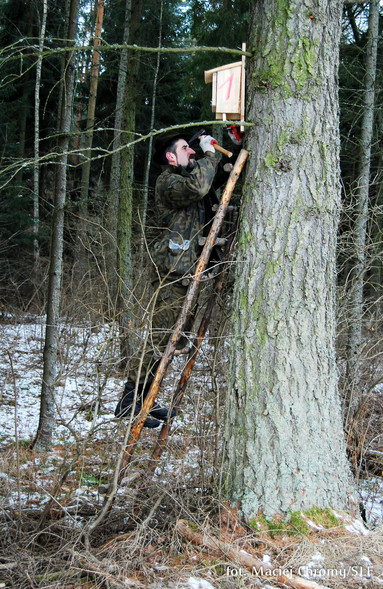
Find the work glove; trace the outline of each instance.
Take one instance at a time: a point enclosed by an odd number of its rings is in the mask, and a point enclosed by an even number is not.
[[[241,145],[243,141],[243,133],[239,131],[238,127],[234,126],[236,125],[231,125],[228,130],[228,134],[232,142],[236,145]]]
[[[202,135],[200,139],[200,146],[204,153],[208,151],[213,152],[214,154],[215,151],[214,144],[218,144],[218,141],[211,136],[209,135]]]

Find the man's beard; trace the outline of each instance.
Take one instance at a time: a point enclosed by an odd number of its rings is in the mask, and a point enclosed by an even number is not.
[[[195,168],[196,162],[194,159],[190,159],[185,169],[188,172],[190,172]]]

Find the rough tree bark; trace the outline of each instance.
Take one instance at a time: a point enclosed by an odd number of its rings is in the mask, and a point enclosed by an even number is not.
[[[72,104],[74,81],[74,51],[67,54],[62,83],[63,87],[59,127],[58,155],[56,159],[57,167],[54,200],[54,208],[52,218],[49,274],[46,327],[45,341],[43,357],[43,375],[39,424],[37,433],[32,445],[33,449],[40,451],[50,446],[56,415],[56,406],[54,394],[56,374],[58,343],[59,315],[61,295],[61,285],[63,253],[64,210],[65,204],[67,180],[67,168],[68,150],[72,116]],[[77,27],[78,0],[71,0],[69,18],[68,45],[74,45]]]
[[[255,57],[250,62],[247,118],[255,123],[247,139],[247,148],[251,151],[244,190],[238,245],[237,267],[233,306],[230,382],[226,406],[224,464],[222,479],[223,494],[237,505],[248,520],[262,513],[268,517],[314,506],[347,508],[352,483],[346,458],[336,374],[334,343],[335,335],[334,295],[336,238],[339,201],[337,67],[342,5],[341,0],[316,0],[308,4],[301,0],[252,2],[249,46]]]

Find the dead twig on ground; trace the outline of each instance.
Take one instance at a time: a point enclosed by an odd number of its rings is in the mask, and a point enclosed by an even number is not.
[[[232,561],[248,569],[251,573],[255,573],[261,577],[271,578],[288,587],[292,587],[298,589],[324,589],[323,586],[311,581],[306,580],[292,574],[285,574],[278,568],[274,568],[245,551],[224,542],[210,535],[203,531],[198,531],[191,529],[186,520],[178,520],[176,526],[176,530],[185,538],[189,541],[215,553],[221,552]]]

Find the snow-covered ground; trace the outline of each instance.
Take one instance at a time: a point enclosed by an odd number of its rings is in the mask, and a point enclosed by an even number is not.
[[[119,425],[113,412],[121,390],[124,378],[118,370],[118,335],[116,325],[106,323],[98,326],[86,324],[76,325],[62,323],[60,331],[60,339],[56,397],[58,419],[54,430],[53,449],[78,442],[90,436],[94,439],[107,439],[116,435]],[[0,448],[8,448],[16,439],[25,446],[32,441],[36,433],[39,419],[45,318],[37,316],[25,316],[21,322],[0,324],[1,344],[0,377]],[[172,441],[173,446],[182,445],[182,455],[176,453],[159,463],[161,472],[182,475],[188,480],[200,462],[200,447],[196,443],[185,444],[185,434],[196,428],[196,410],[200,411],[198,394],[193,392],[196,401],[190,406],[186,404],[181,416],[174,423]],[[383,478],[377,478],[362,482],[361,493],[369,522],[376,524],[383,522]],[[97,415],[90,410],[99,402],[99,411]],[[214,435],[211,424],[206,435]],[[57,451],[57,463],[60,459]]]
[[[60,329],[56,393],[57,418],[50,450],[41,457],[24,453],[22,463],[16,472],[16,456],[13,450],[15,440],[19,441],[19,447],[26,448],[35,437],[39,421],[45,321],[45,317],[27,316],[21,322],[0,324],[1,344],[0,371],[0,447],[3,451],[3,460],[0,465],[3,472],[0,478],[0,493],[8,504],[34,505],[39,509],[50,500],[50,494],[60,474],[76,453],[80,445],[84,458],[79,461],[63,487],[59,500],[68,512],[85,503],[100,506],[103,500],[100,488],[112,478],[117,455],[121,450],[126,429],[123,422],[115,418],[114,410],[123,388],[124,376],[118,365],[119,356],[117,327],[113,324],[94,326],[62,323]],[[208,453],[202,457],[199,430],[201,419],[197,419],[204,407],[210,412],[212,404],[195,386],[192,390],[192,399],[173,422],[171,440],[156,469],[155,478],[165,485],[176,480],[187,486],[193,485],[198,476],[199,469],[204,469],[205,475],[210,470]],[[144,429],[140,442],[148,457],[160,429],[150,430]],[[208,445],[212,432],[204,431],[204,444]],[[176,358],[173,364],[180,370],[184,358]],[[169,394],[174,384],[169,376],[166,388]],[[202,369],[198,380],[200,384],[207,378]],[[79,463],[83,462],[84,474],[79,473]],[[165,393],[161,391],[158,400],[163,401]],[[207,416],[208,430],[211,425],[211,418]],[[16,484],[21,479],[21,486]]]
[[[60,523],[80,533],[91,517],[99,512],[104,498],[101,488],[110,482],[115,465],[116,452],[120,450],[125,428],[114,416],[114,409],[124,381],[117,362],[119,357],[117,327],[111,323],[95,326],[66,323],[61,324],[56,395],[58,420],[54,430],[52,448],[42,455],[16,450],[15,439],[23,450],[35,436],[39,420],[45,317],[25,316],[21,322],[0,323],[1,344],[0,371],[0,501],[3,514],[10,510],[25,512],[25,518],[41,518],[42,509],[52,497],[52,491],[60,481],[60,492],[55,497],[52,509],[58,508]],[[181,491],[191,489],[202,497],[200,482],[211,477],[215,446],[219,441],[219,419],[214,419],[214,400],[207,358],[211,352],[207,341],[195,366],[180,415],[174,420],[169,444],[158,465],[155,476],[156,484],[170,493],[175,484]],[[348,557],[341,545],[341,538],[333,540],[339,552],[338,560],[331,560],[336,552],[331,542],[331,534],[312,545],[303,541],[304,550],[298,560],[288,561],[286,566],[295,568],[302,577],[334,587],[374,587],[383,583],[378,561],[372,562],[376,550],[372,538],[376,532],[370,532],[359,522],[339,513],[339,520],[344,519],[342,528],[363,544],[362,548]],[[239,576],[244,575],[244,581],[255,582],[255,577],[232,563],[226,566],[221,579],[217,579],[214,566],[211,571],[206,565],[206,555],[189,547],[184,556],[191,559],[188,567],[182,564],[179,571],[169,564],[169,556],[164,552],[154,550],[152,568],[146,563],[146,573],[150,570],[153,581],[146,586],[152,589],[217,589],[221,587],[244,587]],[[361,492],[370,523],[380,525],[383,519],[383,479],[377,477],[363,482]],[[132,488],[129,481],[119,488],[113,509],[122,527],[131,522],[126,508]],[[141,459],[145,462],[157,437],[158,430],[146,430],[140,440],[140,450],[130,473],[131,481],[140,469]],[[129,564],[130,552],[119,561],[111,548],[108,565],[116,560],[115,573],[133,586],[144,587],[128,579],[133,572]],[[278,568],[275,550],[271,556],[263,555],[264,562]],[[257,586],[266,588],[275,586],[257,577]],[[168,375],[163,397],[172,387],[172,376]],[[178,373],[185,359],[179,357],[173,363]],[[8,520],[5,519],[0,528],[5,534]],[[59,478],[74,465],[65,480]],[[22,569],[14,579],[23,578]],[[234,575],[238,575],[238,584],[234,583]],[[314,538],[318,532],[315,525]]]
[[[70,442],[74,434],[83,435],[91,426],[86,409],[88,405],[96,402],[100,393],[102,402],[102,421],[106,422],[113,417],[114,406],[122,387],[122,377],[114,374],[117,340],[113,327],[107,324],[97,327],[82,326],[76,327],[68,325],[61,325],[57,381],[55,393],[58,421],[54,431],[54,443],[60,443],[65,435],[66,442]],[[1,343],[0,386],[0,445],[7,444],[17,436],[19,442],[30,442],[36,433],[39,420],[45,317],[27,317],[28,322],[14,324],[0,325]],[[71,425],[69,431],[63,424]]]

